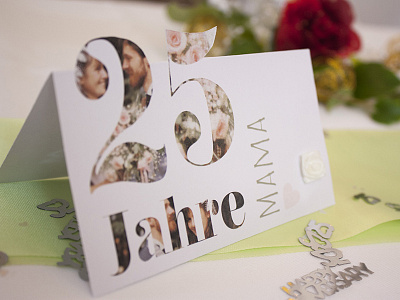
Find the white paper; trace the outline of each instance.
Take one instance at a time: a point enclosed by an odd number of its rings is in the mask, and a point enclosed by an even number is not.
[[[0,168],[0,182],[8,182],[34,180],[67,176],[59,123],[58,114],[56,106],[55,95],[52,76],[50,76],[43,87],[41,92],[25,123],[7,156]]]
[[[209,252],[334,204],[334,200],[328,159],[320,120],[309,52],[304,50],[202,59],[186,65],[168,62],[151,65],[152,83],[152,97],[125,98],[124,86],[131,85],[129,71],[113,45],[104,39],[88,43],[84,50],[101,63],[107,79],[106,91],[93,100],[79,88],[82,83],[72,71],[54,73],[37,101],[39,108],[33,110],[18,138],[22,146],[27,135],[42,137],[49,128],[57,133],[61,128],[62,139],[52,139],[53,143],[63,148],[93,295],[101,295],[151,276]],[[301,156],[315,151],[325,171],[311,181],[303,180]],[[21,163],[26,152],[14,152],[17,142],[9,155],[15,155],[14,161]],[[39,143],[34,150],[55,152],[49,145]],[[14,171],[12,178],[32,179],[19,174],[20,169]],[[189,139],[192,144],[184,156],[181,152]],[[32,160],[28,168],[33,169],[38,160]],[[49,114],[44,112],[55,108],[59,111]],[[32,130],[35,123],[44,127]],[[44,164],[36,164],[38,172]]]
[[[89,101],[80,94],[75,85],[73,73],[69,72],[54,75],[61,125],[69,175],[81,233],[91,285],[96,296],[147,277],[204,254],[307,214],[334,204],[329,165],[319,118],[310,59],[308,51],[290,51],[286,52],[204,59],[190,66],[178,66],[179,72],[170,69],[176,83],[182,82],[190,78],[206,78],[218,84],[229,97],[234,116],[234,133],[231,146],[226,154],[217,162],[204,166],[197,166],[186,161],[179,152],[174,134],[174,122],[180,112],[188,110],[194,113],[198,118],[204,134],[193,147],[192,158],[199,164],[205,164],[210,158],[212,145],[207,108],[201,86],[196,82],[187,82],[171,97],[170,93],[168,63],[152,65],[153,93],[150,104],[137,122],[118,136],[110,145],[110,149],[127,142],[141,143],[157,150],[165,146],[167,158],[167,170],[164,179],[151,183],[129,182],[117,182],[100,186],[92,194],[89,184],[92,169],[100,150],[117,124],[122,105],[120,83],[111,81],[114,72],[109,68],[110,83],[107,93],[97,101]],[[143,261],[138,254],[140,246],[150,232],[148,222],[142,220],[150,217],[158,219],[160,225],[166,254]],[[118,263],[116,246],[113,239],[110,216],[122,213],[130,254],[129,266],[117,276]],[[302,179],[300,167],[301,154],[311,151],[320,151],[327,173],[324,177],[310,184],[305,184]],[[180,249],[173,250],[163,201],[169,197],[173,197],[182,244]],[[204,239],[199,204],[207,200],[218,202],[219,212],[211,215],[214,236]],[[193,212],[198,239],[197,243],[187,245],[185,222],[182,213],[177,213],[188,206]],[[236,229],[228,228],[222,217],[222,203],[224,199],[229,202]],[[244,200],[244,205],[235,211],[234,192],[240,193]],[[138,224],[146,230],[145,236],[139,236],[136,230]],[[152,239],[149,235],[148,245],[152,248]]]

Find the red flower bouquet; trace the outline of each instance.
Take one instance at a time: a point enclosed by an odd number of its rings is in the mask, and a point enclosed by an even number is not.
[[[345,57],[360,48],[360,40],[357,34],[352,30],[351,25],[353,18],[352,10],[349,4],[346,0],[297,0],[288,2],[283,12],[278,29],[276,34],[275,45],[276,50],[283,50],[309,48],[311,52],[312,57],[322,56],[327,57],[338,56]]]
[[[214,5],[208,4],[206,0],[196,6],[188,8],[183,8],[170,4],[168,12],[173,19],[189,24],[189,32],[195,28],[200,29],[204,27],[204,31],[218,24],[219,31],[224,33],[216,35],[216,42],[219,55],[243,54],[276,50],[286,50],[310,48],[317,91],[318,100],[323,103],[329,108],[342,104],[350,105],[364,109],[376,121],[387,124],[400,122],[400,80],[394,72],[400,72],[400,47],[393,46],[385,62],[386,66],[381,63],[365,63],[357,59],[350,60],[346,58],[361,48],[360,39],[357,34],[352,28],[353,18],[353,9],[347,0],[286,0],[282,10],[275,0],[261,0],[253,1],[255,5],[251,11],[245,9],[246,1],[230,1],[229,8],[221,10]],[[400,38],[396,43],[400,46]],[[279,22],[274,21],[279,18]]]

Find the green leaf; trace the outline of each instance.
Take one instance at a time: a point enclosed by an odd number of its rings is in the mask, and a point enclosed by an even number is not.
[[[316,73],[321,72],[327,69],[328,69],[328,65],[326,64],[317,64],[313,63],[313,72]]]
[[[247,28],[248,29],[245,28],[242,34],[239,35],[232,39],[229,52],[228,55],[246,54],[262,52],[263,51],[262,47],[257,41],[254,34],[251,30]]]
[[[232,25],[235,26],[242,26],[248,23],[249,21],[249,17],[236,9],[232,9],[227,17],[227,23]]]
[[[359,63],[355,65],[356,87],[354,91],[354,97],[360,99],[365,99],[382,95],[386,95],[390,93],[394,88],[400,85],[400,80],[396,76],[396,75],[381,64],[377,63]]]
[[[394,98],[387,96],[386,97],[382,97],[378,98],[375,107],[375,111],[372,117],[375,121],[386,124],[389,124],[400,121],[400,98]]]
[[[225,17],[221,11],[214,7],[205,3],[200,4],[192,7],[184,7],[180,6],[175,3],[172,3],[167,6],[167,11],[168,15],[171,19],[179,22],[183,22],[187,23],[198,17],[209,16],[218,19],[224,19]]]

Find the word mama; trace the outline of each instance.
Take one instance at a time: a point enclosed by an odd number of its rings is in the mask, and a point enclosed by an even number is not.
[[[251,147],[256,149],[262,151],[262,153],[260,157],[254,165],[254,168],[258,168],[263,167],[267,174],[257,180],[256,181],[257,185],[261,184],[270,187],[276,186],[276,184],[273,180],[272,175],[274,174],[274,170],[272,168],[273,162],[269,161],[265,162],[265,158],[270,153],[265,147],[265,143],[269,142],[269,138],[265,138],[251,144]],[[268,194],[256,200],[258,201],[256,202],[267,203],[268,207],[261,212],[260,219],[267,216],[280,211],[279,209],[272,211],[269,210],[277,203],[271,199],[279,193],[276,191]],[[267,130],[263,128],[263,121],[265,121],[264,117],[247,126],[248,129],[258,131],[263,133],[267,133]]]

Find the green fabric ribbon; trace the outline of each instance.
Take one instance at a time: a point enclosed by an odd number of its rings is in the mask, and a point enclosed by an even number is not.
[[[310,220],[314,220],[318,223],[329,223],[336,229],[330,241],[338,248],[347,246],[389,242],[400,242],[400,211],[395,208],[400,206],[400,187],[398,183],[400,178],[400,156],[397,152],[400,148],[400,131],[345,131],[333,130],[326,133],[326,142],[330,162],[336,205],[300,218],[200,257],[196,261],[227,259],[304,251],[310,250],[299,244],[298,238],[304,235],[304,229]],[[38,209],[38,205],[56,198],[65,200],[72,204],[69,182],[67,178],[7,183],[0,183],[0,250],[8,255],[10,264],[34,264],[53,265],[60,261],[65,248],[69,246],[69,240],[57,238],[74,214],[69,214],[62,218],[50,218],[51,212]],[[0,163],[4,159],[23,123],[23,120],[7,119],[0,119]],[[381,201],[374,204],[369,200],[377,198]]]

